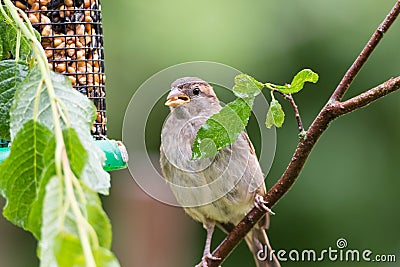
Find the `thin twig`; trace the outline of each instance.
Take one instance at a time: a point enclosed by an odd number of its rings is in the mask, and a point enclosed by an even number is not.
[[[400,0],[399,0],[375,32],[353,64],[349,69],[325,106],[324,106],[307,131],[305,138],[300,139],[299,143],[285,171],[280,178],[275,184],[267,193],[265,197],[269,207],[274,206],[292,186],[298,177],[312,149],[319,138],[333,120],[337,117],[367,105],[372,102],[400,88],[400,77],[391,79],[384,83],[344,102],[340,101],[357,74],[377,45],[398,15],[400,11]],[[212,253],[212,256],[221,260],[208,260],[208,267],[218,267],[251,229],[266,213],[254,207]]]
[[[293,109],[297,123],[300,134],[304,133],[304,129],[302,121],[298,107],[295,102],[293,97],[292,94],[283,94],[282,92],[282,95],[291,105]]]
[[[332,102],[341,100],[352,82],[360,70],[376,47],[392,24],[400,13],[400,1],[397,1],[396,3],[384,20],[375,31],[361,52],[352,65],[348,70],[335,90],[330,99]]]

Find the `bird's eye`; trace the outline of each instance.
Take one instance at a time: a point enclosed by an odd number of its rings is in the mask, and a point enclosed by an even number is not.
[[[193,90],[193,94],[195,95],[199,95],[201,91],[198,87],[195,87]]]

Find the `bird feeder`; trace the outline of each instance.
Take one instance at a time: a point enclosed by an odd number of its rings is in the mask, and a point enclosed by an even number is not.
[[[41,35],[41,43],[45,51],[50,69],[56,72],[67,76],[75,89],[88,97],[95,105],[97,109],[97,118],[91,130],[92,135],[96,139],[103,139],[106,135],[106,100],[102,27],[101,6],[99,0],[29,0],[25,1],[13,1],[16,6],[25,11],[30,21],[34,27]]]
[[[105,170],[118,169],[126,166],[127,156],[126,150],[122,143],[112,140],[107,140],[106,96],[105,83],[103,39],[101,5],[99,0],[22,0],[13,2],[15,6],[23,10],[27,15],[32,25],[41,34],[41,43],[46,55],[50,69],[69,78],[74,89],[85,95],[93,102],[97,109],[97,117],[91,129],[91,133],[94,139],[98,140],[97,144],[105,151],[107,158]],[[113,143],[109,145],[105,144],[104,140]]]

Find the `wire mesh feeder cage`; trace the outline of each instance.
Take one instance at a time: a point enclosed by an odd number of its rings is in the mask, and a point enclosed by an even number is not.
[[[99,0],[30,0],[24,1],[13,1],[15,5],[26,12],[30,21],[35,28],[41,35],[41,43],[44,49],[51,69],[67,76],[76,90],[84,94],[93,101],[97,109],[97,118],[91,130],[92,135],[96,139],[103,139],[106,135],[106,98],[104,64],[103,37],[102,27],[101,6]]]

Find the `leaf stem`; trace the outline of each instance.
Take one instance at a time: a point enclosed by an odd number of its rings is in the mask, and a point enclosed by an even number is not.
[[[286,94],[276,89],[274,85],[270,83],[265,83],[264,86],[269,89],[270,89],[271,93],[271,97],[273,100],[275,99],[273,93],[274,92],[276,92],[282,95],[284,99],[288,101],[291,105],[295,115],[296,121],[298,126],[299,134],[300,138],[304,138],[306,133],[304,129],[300,113],[297,105],[295,102],[292,94]]]
[[[15,57],[15,61],[17,62],[19,61],[19,57],[21,44],[21,30],[18,29],[17,32],[16,46]]]
[[[82,213],[79,207],[78,201],[77,201],[74,193],[73,184],[72,180],[74,175],[70,167],[68,157],[64,148],[62,151],[62,160],[63,168],[65,176],[64,176],[66,192],[67,197],[70,201],[71,208],[77,220],[77,227],[81,241],[82,248],[84,253],[86,262],[86,266],[97,267],[92,252],[90,243],[88,237],[86,225],[87,222]],[[82,223],[85,225],[80,225]]]
[[[294,112],[297,123],[300,136],[304,135],[305,132],[300,114],[298,107],[295,102],[292,94],[287,94],[281,93],[284,98],[285,99],[290,103]]]

